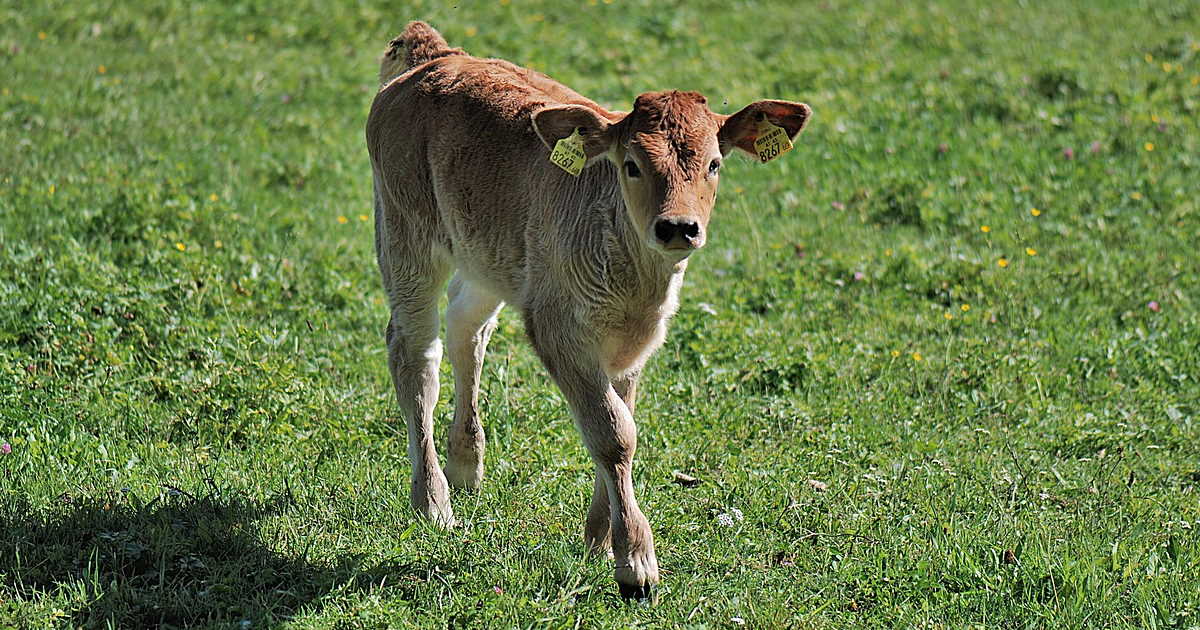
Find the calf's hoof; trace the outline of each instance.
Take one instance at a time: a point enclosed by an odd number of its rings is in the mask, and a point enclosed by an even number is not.
[[[444,529],[449,529],[455,526],[455,521],[445,479],[441,478],[441,472],[437,470],[437,476],[412,485],[411,504],[415,511],[435,526]]]
[[[656,587],[659,581],[657,564],[651,556],[648,562],[634,564],[630,566],[618,566],[615,570],[615,577],[622,597],[627,600],[635,599],[639,601],[647,601],[652,603],[656,601]]]
[[[452,529],[456,524],[452,509],[448,502],[441,504],[431,502],[423,505],[418,505],[414,503],[414,508],[417,513],[435,527],[442,529]]]
[[[451,529],[456,526],[456,521],[453,515],[452,509],[447,505],[445,506],[432,506],[427,510],[422,510],[421,515],[427,519],[433,525],[441,529]]]
[[[444,469],[445,476],[450,487],[471,492],[477,492],[481,485],[483,474],[482,465],[473,462],[461,463],[450,460]]]
[[[634,585],[617,582],[622,598],[627,601],[634,600],[640,602],[646,602],[655,603],[657,600],[657,585],[649,584]]]

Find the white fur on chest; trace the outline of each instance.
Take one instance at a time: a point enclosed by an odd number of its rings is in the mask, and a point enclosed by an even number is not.
[[[633,371],[639,371],[648,359],[662,344],[666,336],[667,324],[678,308],[678,297],[683,276],[683,272],[672,275],[661,300],[632,300],[605,310],[598,323],[600,338],[600,357],[603,368],[609,377],[615,379]]]

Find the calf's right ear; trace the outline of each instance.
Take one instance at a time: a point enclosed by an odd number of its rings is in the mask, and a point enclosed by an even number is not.
[[[539,110],[532,115],[533,128],[543,143],[552,150],[558,141],[569,136],[578,128],[584,141],[584,150],[589,160],[608,151],[612,143],[613,123],[590,108],[579,105],[556,105]]]

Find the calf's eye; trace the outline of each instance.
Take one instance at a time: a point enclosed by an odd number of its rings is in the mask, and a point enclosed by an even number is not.
[[[624,164],[625,171],[627,176],[631,178],[637,178],[641,176],[640,171],[637,166],[633,161],[626,161]]]
[[[712,175],[716,175],[720,167],[720,161],[717,159],[713,159],[709,165],[709,172],[710,176]]]

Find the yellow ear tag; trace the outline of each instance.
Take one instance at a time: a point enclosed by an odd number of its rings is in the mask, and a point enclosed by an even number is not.
[[[793,145],[784,129],[772,124],[764,116],[758,123],[754,145],[756,153],[762,163],[766,163],[791,150]]]
[[[571,135],[565,138],[558,140],[550,156],[550,161],[572,175],[578,177],[586,162],[586,156],[583,139],[577,127]]]

